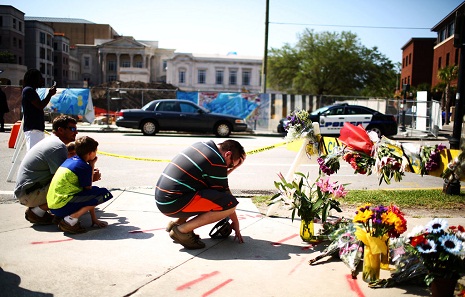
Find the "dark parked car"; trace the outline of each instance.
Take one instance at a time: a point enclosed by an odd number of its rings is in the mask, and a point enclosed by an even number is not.
[[[139,129],[146,135],[154,135],[160,131],[184,131],[189,132],[212,133],[219,137],[228,137],[231,132],[239,132],[246,131],[247,127],[245,120],[235,116],[224,114],[211,113],[210,111],[190,101],[173,99],[158,99],[150,102],[140,109],[124,109],[117,113],[116,125],[120,127]]]
[[[314,122],[318,122],[320,126],[321,135],[336,136],[340,136],[340,130],[344,125],[345,121],[357,126],[360,124],[367,130],[377,132],[379,136],[383,135],[388,136],[397,135],[397,122],[394,115],[386,115],[365,106],[351,105],[344,103],[323,107],[310,113],[310,119]],[[285,133],[285,130],[288,119],[283,117],[280,121],[277,127],[278,133]]]

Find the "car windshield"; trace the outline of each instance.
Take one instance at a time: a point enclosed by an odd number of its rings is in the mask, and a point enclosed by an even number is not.
[[[324,112],[329,108],[332,106],[324,106],[326,107],[322,107],[310,113],[310,115],[318,115]]]

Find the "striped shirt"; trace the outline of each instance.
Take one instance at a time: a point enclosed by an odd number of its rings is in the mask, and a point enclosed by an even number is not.
[[[186,194],[195,192],[205,189],[214,189],[223,192],[229,191],[226,162],[222,156],[217,146],[212,140],[208,142],[197,142],[192,145],[173,158],[159,178],[155,191],[155,199],[160,202],[172,202]]]

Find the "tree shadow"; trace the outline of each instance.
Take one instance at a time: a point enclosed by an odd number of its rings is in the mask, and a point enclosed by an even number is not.
[[[13,273],[5,271],[0,267],[0,281],[1,295],[6,297],[11,296],[23,296],[40,297],[53,296],[53,294],[49,293],[36,292],[20,287],[21,281],[21,277]]]

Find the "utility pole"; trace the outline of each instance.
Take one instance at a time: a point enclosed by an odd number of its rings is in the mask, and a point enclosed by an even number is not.
[[[265,27],[265,36],[264,55],[262,69],[262,93],[265,94],[266,92],[266,83],[267,67],[268,39],[269,16],[269,0],[266,0],[266,8]]]
[[[465,24],[463,12],[457,12],[455,22],[454,47],[461,49],[460,50],[460,57],[458,75],[458,81],[456,98],[455,105],[455,112],[454,117],[453,132],[452,137],[449,142],[451,149],[460,149],[460,144],[464,111],[464,98],[465,92],[464,88],[465,70],[464,68],[465,64],[465,51],[464,40],[463,35],[465,31]],[[447,113],[450,112],[446,110],[446,116],[446,117],[450,116]]]

